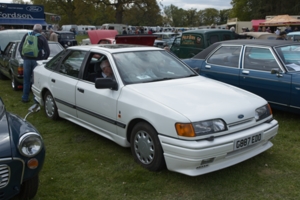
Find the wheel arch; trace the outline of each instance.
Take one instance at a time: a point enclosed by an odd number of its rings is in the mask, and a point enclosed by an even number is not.
[[[140,118],[135,118],[137,119],[132,119],[128,124],[128,126],[126,134],[126,138],[128,142],[129,143],[130,143],[130,139],[132,130],[136,124],[141,123],[139,122],[144,122],[149,124],[149,125],[153,127],[153,129],[157,132],[156,128],[148,121],[144,119]]]

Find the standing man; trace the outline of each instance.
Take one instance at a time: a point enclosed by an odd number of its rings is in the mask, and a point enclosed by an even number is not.
[[[53,41],[58,42],[58,38],[57,34],[52,30],[54,29],[50,29],[50,32],[49,41]]]
[[[23,60],[23,89],[22,102],[25,103],[29,102],[29,96],[31,84],[31,76],[32,78],[34,68],[37,66],[37,60],[45,60],[49,58],[50,52],[50,51],[47,39],[41,35],[42,29],[42,25],[40,24],[35,24],[33,28],[33,31],[25,34],[19,46],[19,52]],[[38,33],[38,49],[39,51],[37,57],[29,57],[22,55],[22,51],[25,40],[29,33],[33,35],[37,35]]]

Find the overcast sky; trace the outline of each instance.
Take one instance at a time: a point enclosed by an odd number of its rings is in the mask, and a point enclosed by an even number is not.
[[[177,7],[186,10],[188,10],[196,7],[197,11],[202,10],[203,10],[206,8],[214,8],[218,10],[220,10],[232,8],[231,3],[230,5],[231,0],[162,0],[163,7],[164,6],[169,6],[172,4]],[[13,1],[9,0],[0,0],[0,3],[10,3]],[[24,0],[26,1],[28,0]]]

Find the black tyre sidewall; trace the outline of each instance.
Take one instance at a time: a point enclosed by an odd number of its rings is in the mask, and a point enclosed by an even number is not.
[[[34,198],[38,190],[39,182],[39,176],[37,175],[22,183],[21,188],[19,195],[18,194],[19,199],[23,199],[25,200]]]
[[[163,152],[158,136],[157,131],[149,124],[145,122],[139,122],[139,123],[135,125],[131,133],[130,141],[131,145],[131,151],[133,155],[135,161],[145,168],[151,171],[159,171],[165,168],[165,162]],[[137,156],[135,151],[134,144],[135,135],[141,130],[147,132],[150,136],[152,139],[154,146],[155,152],[153,160],[150,164],[145,164],[141,162]]]

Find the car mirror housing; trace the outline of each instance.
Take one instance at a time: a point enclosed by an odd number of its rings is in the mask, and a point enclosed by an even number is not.
[[[278,68],[275,68],[271,69],[271,74],[279,74],[279,69]]]
[[[109,78],[97,78],[95,82],[95,88],[100,89],[107,89],[118,90],[118,85],[116,81]]]

